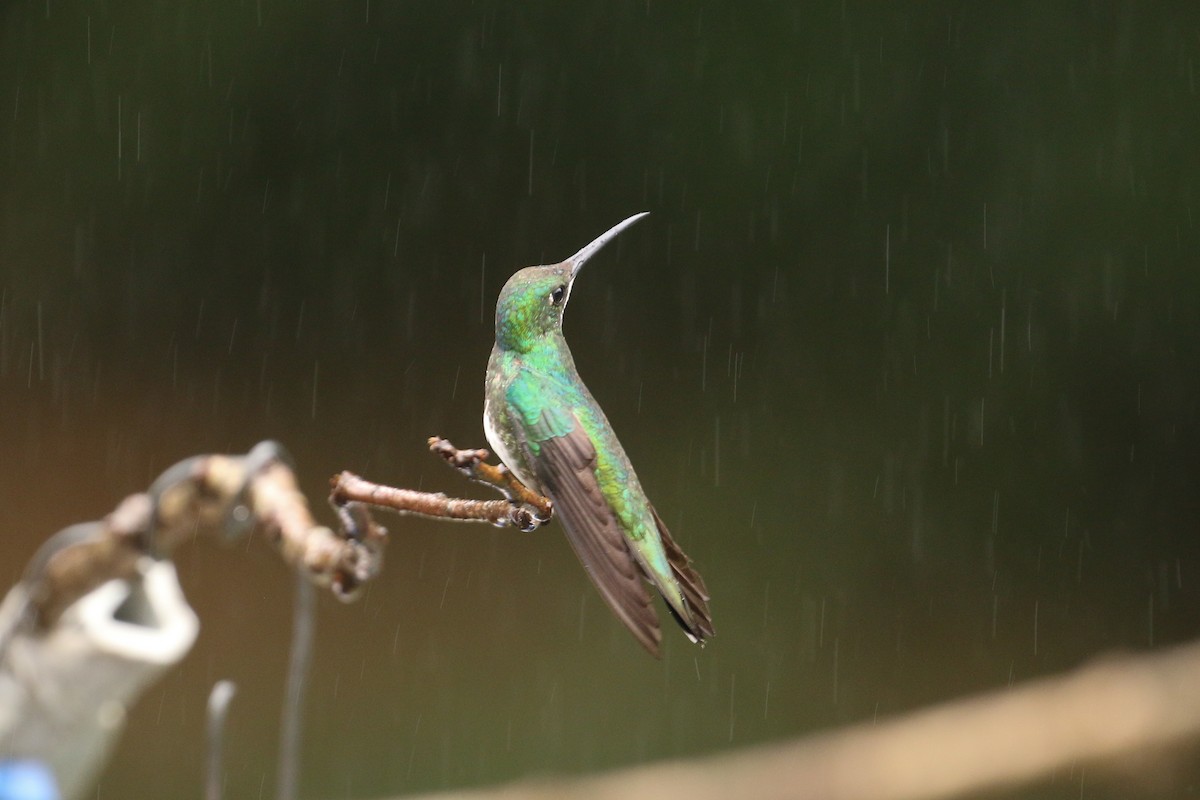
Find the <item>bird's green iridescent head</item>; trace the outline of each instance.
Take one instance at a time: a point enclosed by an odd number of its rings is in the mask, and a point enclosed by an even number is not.
[[[584,263],[623,230],[648,214],[644,212],[628,218],[594,240],[570,258],[558,264],[528,267],[518,271],[509,279],[501,291],[496,308],[496,343],[502,349],[524,353],[534,348],[544,337],[554,335],[561,331],[563,312],[568,301],[574,280]]]

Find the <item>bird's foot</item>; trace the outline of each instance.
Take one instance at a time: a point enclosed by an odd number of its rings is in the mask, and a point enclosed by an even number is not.
[[[452,467],[469,479],[486,485],[498,492],[515,505],[533,510],[528,513],[528,528],[520,521],[515,522],[521,530],[532,530],[549,521],[553,513],[551,501],[523,484],[505,465],[491,465],[485,461],[492,454],[486,449],[460,450],[447,440],[436,436],[427,440],[430,450],[441,457]]]

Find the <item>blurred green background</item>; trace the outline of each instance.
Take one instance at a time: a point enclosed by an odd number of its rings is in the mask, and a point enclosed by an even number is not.
[[[319,513],[328,475],[345,468],[394,485],[476,493],[424,450],[429,434],[482,447],[482,386],[497,291],[516,267],[561,259],[628,214],[653,212],[583,273],[565,327],[581,373],[607,411],[658,508],[707,579],[719,636],[702,652],[669,629],[662,663],[650,659],[604,607],[555,526],[534,534],[394,519],[386,573],[355,606],[322,599],[304,753],[303,796],[330,798],[481,784],[548,772],[579,772],[772,741],[1065,670],[1103,652],[1154,648],[1194,636],[1198,617],[1198,236],[1200,9],[1194,4],[1079,3],[494,3],[14,0],[0,9],[0,576],[11,585],[40,541],[63,525],[100,516],[178,459],[200,452],[241,452],[268,436],[290,447]],[[204,624],[194,654],[136,707],[99,797],[183,797],[200,793],[204,696],[218,678],[240,685],[230,716],[228,797],[271,796],[290,617],[291,580],[267,545],[256,540],[225,550],[206,542],[179,552],[181,579]],[[1151,787],[1088,773],[1088,798],[1188,792],[1186,773]],[[1065,775],[1023,797],[1079,797],[1079,774]]]

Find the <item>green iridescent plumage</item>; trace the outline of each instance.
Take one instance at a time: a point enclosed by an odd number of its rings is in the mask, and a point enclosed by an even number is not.
[[[647,498],[608,420],[578,375],[561,329],[563,312],[579,267],[618,233],[644,215],[625,220],[563,263],[520,270],[506,284],[496,305],[496,343],[489,362],[486,389],[485,426],[489,442],[505,464],[526,484],[549,496],[575,550],[606,602],[648,650],[657,655],[661,633],[644,581],[648,581],[660,592],[675,618],[692,640],[702,642],[713,633],[707,590],[685,554],[675,544]]]

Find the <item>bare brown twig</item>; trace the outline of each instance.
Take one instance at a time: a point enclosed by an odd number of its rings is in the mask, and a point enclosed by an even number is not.
[[[512,526],[524,531],[532,531],[549,520],[552,514],[552,502],[522,484],[506,468],[485,463],[490,454],[486,449],[459,450],[444,438],[432,437],[429,441],[430,450],[445,459],[447,463],[470,479],[488,485],[504,494],[506,499],[485,501],[449,497],[444,494],[397,488],[371,482],[353,473],[344,471],[331,478],[331,502],[336,508],[358,502],[402,513],[455,521],[486,522],[499,526]]]
[[[380,571],[387,531],[372,520],[366,505],[442,519],[485,522],[530,531],[547,522],[553,512],[550,501],[521,484],[505,467],[486,464],[487,450],[458,450],[448,441],[435,437],[429,440],[430,449],[467,477],[496,489],[507,499],[486,501],[462,499],[374,484],[346,471],[334,477],[330,500],[343,525],[340,534],[315,523],[282,447],[272,442],[261,443],[245,456],[207,455],[185,459],[165,471],[146,492],[130,495],[102,520],[68,527],[47,541],[31,561],[24,578],[28,602],[24,617],[42,629],[51,626],[66,607],[107,580],[134,578],[143,557],[164,557],[199,533],[235,539],[256,529],[278,547],[285,562],[297,567],[316,585],[330,588],[339,599],[348,600]]]
[[[450,465],[471,479],[491,486],[499,490],[507,497],[534,509],[543,522],[548,521],[552,515],[552,504],[549,499],[533,491],[518,480],[508,468],[503,465],[495,466],[485,463],[490,454],[487,449],[458,450],[448,440],[438,437],[432,437],[427,441],[431,452],[440,455]]]

